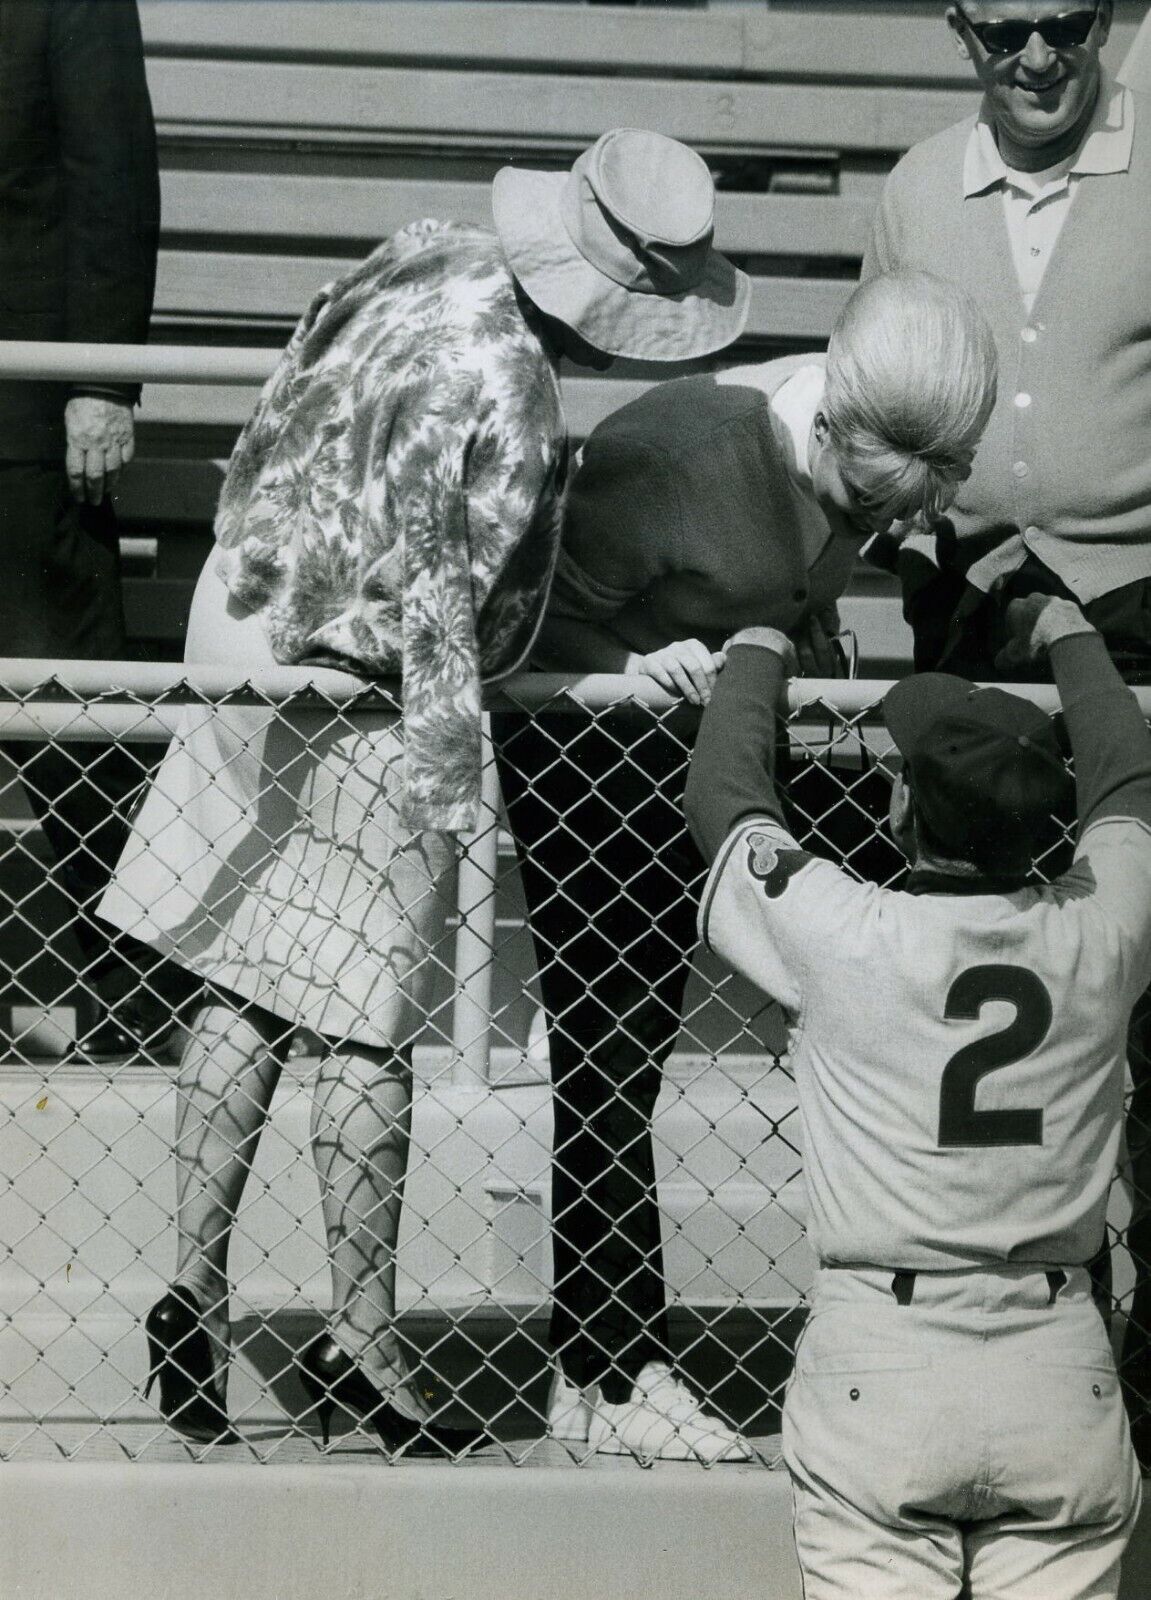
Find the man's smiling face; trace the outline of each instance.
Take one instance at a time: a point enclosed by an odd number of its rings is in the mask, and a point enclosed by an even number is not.
[[[964,0],[948,7],[947,18],[962,54],[972,61],[996,128],[1000,149],[1008,164],[1037,170],[1057,162],[1073,151],[1093,113],[1100,83],[1100,51],[1109,34],[1114,0]],[[993,34],[980,39],[981,25],[1003,22],[1043,24],[1076,17],[1091,24],[1082,42],[1063,42],[1054,28],[1046,39],[1037,27],[1019,30],[1018,48],[999,51]]]

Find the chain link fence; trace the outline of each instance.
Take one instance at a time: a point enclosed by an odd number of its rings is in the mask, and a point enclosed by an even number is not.
[[[492,703],[481,828],[426,879],[436,906],[418,953],[370,949],[372,922],[348,884],[366,861],[369,893],[383,890],[362,827],[382,805],[370,731],[393,725],[394,702],[335,673],[268,672],[239,689],[214,669],[6,663],[1,667],[0,1022],[5,1041],[0,1167],[5,1175],[0,1363],[0,1455],[287,1461],[394,1457],[369,1419],[303,1382],[297,1358],[328,1325],[351,1277],[369,1281],[368,1306],[396,1308],[385,1334],[434,1423],[487,1430],[466,1460],[528,1464],[594,1460],[595,1445],[556,1408],[553,1359],[558,1351],[569,1386],[667,1359],[718,1422],[747,1441],[751,1459],[772,1463],[782,1396],[815,1262],[806,1241],[798,1117],[782,1016],[761,994],[691,951],[701,869],[678,810],[695,726],[694,714],[628,679],[519,677]],[[876,882],[898,882],[902,862],[884,831],[891,747],[877,715],[884,684],[797,685],[779,755],[793,832]],[[321,1028],[297,1026],[290,983],[257,991],[262,1055],[203,1025],[235,993],[202,988],[234,886],[267,869],[283,873],[281,806],[313,807],[317,821],[277,923],[281,974],[332,937],[332,921],[290,921],[309,896],[322,908],[333,871],[359,940],[330,966],[339,1011]],[[1149,1389],[1144,1290],[1135,1288],[1147,1250],[1146,1018],[1133,1025],[1134,1098],[1098,1283],[1133,1397]],[[216,1276],[199,1279],[229,1431],[174,1432],[160,1413],[145,1328],[194,1237]],[[196,782],[172,798],[169,819],[193,824],[247,762],[261,774],[242,829],[214,825],[144,894],[139,876],[118,879],[137,913],[118,929],[96,914],[106,885],[172,741]],[[366,1143],[353,1148],[356,1117],[332,1109],[357,1056],[357,958],[399,982],[421,970],[411,1083],[390,1067],[356,1079]],[[410,1116],[406,1182],[393,1162]],[[273,948],[246,932],[252,966]],[[175,920],[161,913],[172,893],[185,896]]]

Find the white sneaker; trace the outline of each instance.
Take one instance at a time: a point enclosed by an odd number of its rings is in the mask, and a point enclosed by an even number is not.
[[[553,1371],[547,1405],[547,1429],[549,1437],[560,1441],[582,1443],[587,1441],[589,1424],[592,1409],[591,1398],[594,1388],[584,1389],[567,1378],[558,1357],[553,1363]]]
[[[599,1454],[631,1454],[641,1460],[696,1460],[709,1464],[720,1462],[741,1462],[751,1460],[751,1448],[737,1431],[703,1409],[703,1402],[677,1377],[667,1363],[648,1362],[637,1377],[629,1400],[615,1405],[599,1397],[592,1407],[586,1442]]]

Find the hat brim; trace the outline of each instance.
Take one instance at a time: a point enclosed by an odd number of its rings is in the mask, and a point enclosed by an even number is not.
[[[912,675],[898,682],[889,690],[882,703],[885,723],[901,755],[906,759],[916,747],[923,732],[942,714],[967,698],[976,686],[968,680],[952,674],[927,672]]]
[[[539,309],[567,324],[598,350],[616,356],[649,361],[678,361],[714,353],[731,344],[744,329],[750,309],[750,280],[719,252],[710,251],[703,275],[691,291],[672,296],[627,290],[590,265],[573,245],[562,220],[559,202],[568,174],[504,167],[494,177],[492,207],[496,229],[515,276]]]

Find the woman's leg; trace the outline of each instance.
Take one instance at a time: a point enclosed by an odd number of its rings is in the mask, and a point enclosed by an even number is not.
[[[406,1370],[395,1330],[396,1247],[410,1139],[412,1096],[411,1046],[385,1050],[347,1042],[333,1048],[321,1064],[314,1095],[312,1131],[313,1154],[319,1176],[332,1273],[332,1336],[387,1396],[406,1378]],[[392,1395],[393,1402],[407,1411],[406,1396]]]
[[[227,1365],[229,1346],[227,1258],[232,1228],[294,1026],[258,1007],[213,998],[201,1007],[189,1031],[178,1075],[175,1149],[177,1177],[177,1282],[191,1291],[200,1304],[218,1372]]]
[[[414,1415],[424,1414],[396,1385],[405,1382],[406,1370],[395,1328],[395,1253],[410,1139],[413,1047],[426,1022],[434,981],[447,962],[444,938],[458,844],[452,836],[435,832],[412,834],[377,801],[376,821],[386,817],[397,842],[373,892],[386,911],[371,958],[381,967],[365,1020],[378,1045],[347,1038],[329,1041],[315,1087],[312,1126],[313,1153],[319,1177],[332,1272],[332,1337],[397,1407]]]

